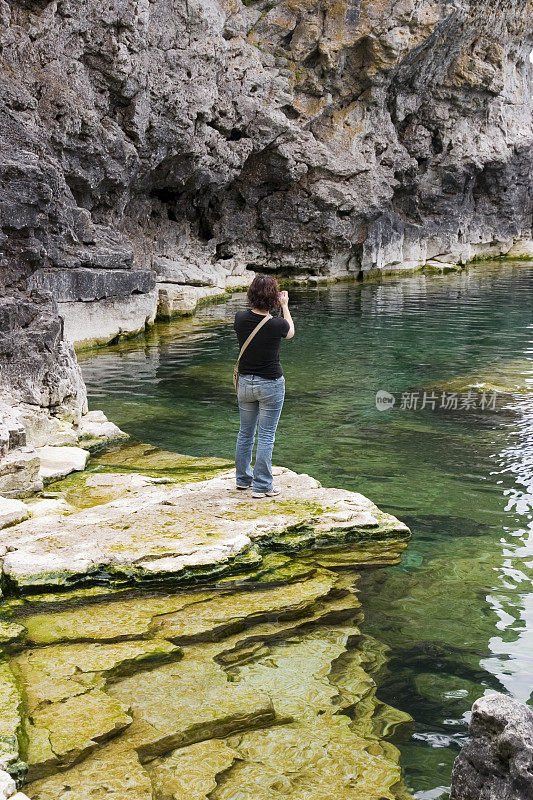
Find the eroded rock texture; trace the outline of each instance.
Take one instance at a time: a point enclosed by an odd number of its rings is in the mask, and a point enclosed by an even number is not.
[[[0,289],[24,293],[18,312],[4,299],[0,363],[8,390],[28,376],[25,389],[50,435],[39,434],[39,444],[70,444],[74,435],[56,430],[56,420],[84,414],[84,392],[66,340],[86,346],[144,330],[156,316],[192,310],[198,301],[246,284],[254,269],[277,269],[299,274],[355,275],[385,268],[416,267],[428,261],[464,261],[476,253],[517,251],[531,236],[531,92],[529,88],[531,37],[526,0],[484,3],[479,0],[402,0],[398,2],[348,0],[123,0],[77,3],[65,0],[0,0]],[[36,302],[29,310],[34,293],[51,295],[59,309]],[[36,345],[35,326],[39,327],[42,344]]]
[[[531,234],[531,196],[528,173],[532,140],[528,78],[531,43],[526,0],[505,2],[406,0],[401,2],[309,0],[161,0],[111,0],[107,3],[34,0],[2,0],[0,7],[2,73],[1,172],[3,185],[1,235],[5,277],[10,282],[31,278],[32,285],[51,286],[60,300],[97,299],[113,283],[112,295],[146,291],[150,278],[130,270],[153,270],[163,281],[208,283],[247,266],[333,272],[418,263],[437,255],[470,256],[469,245],[511,247],[513,238]],[[92,278],[67,276],[73,270],[96,270]]]
[[[505,695],[495,694],[478,699],[473,707],[470,728],[471,739],[463,749],[454,764],[450,800],[528,800],[533,797],[533,710]]]
[[[409,800],[399,765],[399,752],[388,737],[413,722],[409,715],[378,700],[373,677],[385,664],[387,647],[361,633],[362,609],[357,595],[358,569],[397,564],[409,536],[408,528],[357,493],[321,487],[313,478],[278,468],[276,476],[284,495],[254,506],[236,489],[223,461],[172,454],[146,445],[130,443],[98,455],[92,470],[54,483],[55,497],[31,502],[34,528],[6,527],[0,553],[0,577],[6,596],[0,606],[0,767],[13,775],[31,800],[86,800],[90,797],[114,800],[235,800],[287,798],[303,800]],[[25,580],[9,557],[24,550],[25,577],[33,564],[35,580]],[[76,525],[81,534],[65,559]]]

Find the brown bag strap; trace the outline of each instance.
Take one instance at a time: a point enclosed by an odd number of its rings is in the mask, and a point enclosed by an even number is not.
[[[237,364],[238,364],[245,350],[248,346],[254,337],[265,323],[273,317],[269,314],[267,314],[252,331],[243,344],[240,350],[239,355],[237,360]]]

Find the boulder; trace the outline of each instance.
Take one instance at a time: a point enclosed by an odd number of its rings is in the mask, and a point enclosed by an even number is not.
[[[533,709],[507,696],[500,694],[491,694],[481,698],[473,704],[470,726],[470,740],[463,748],[454,762],[450,800],[533,800]]]

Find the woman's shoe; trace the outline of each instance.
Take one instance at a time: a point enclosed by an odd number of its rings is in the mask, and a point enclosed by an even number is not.
[[[281,494],[281,490],[276,488],[272,488],[272,489],[266,492],[262,492],[252,491],[252,498],[257,499],[267,497],[275,497]]]
[[[242,491],[247,490],[251,488],[251,485],[243,486],[236,485],[236,489]]]

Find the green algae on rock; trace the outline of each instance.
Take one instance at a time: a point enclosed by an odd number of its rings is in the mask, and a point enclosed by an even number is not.
[[[0,645],[4,647],[20,641],[24,638],[26,632],[23,626],[13,622],[10,622],[4,619],[0,619]],[[1,611],[1,604],[0,609]]]
[[[153,800],[152,787],[149,776],[140,763],[136,752],[120,742],[114,741],[95,751],[80,763],[67,770],[36,781],[24,787],[24,792],[33,800],[87,800],[90,791],[97,791],[109,800]]]
[[[123,475],[119,479],[118,498],[63,517],[41,517],[10,528],[10,551],[3,558],[3,572],[7,583],[27,592],[106,582],[115,586],[171,580],[182,583],[236,574],[254,565],[260,567],[264,554],[277,550],[292,552],[312,548],[329,548],[349,544],[353,553],[353,564],[367,561],[365,545],[386,540],[395,560],[409,536],[408,528],[391,515],[385,514],[366,498],[354,492],[324,488],[310,476],[277,467],[277,481],[284,494],[281,501],[267,501],[254,505],[234,489],[234,472],[226,470],[209,479],[181,484],[142,484],[124,494]],[[170,455],[155,450],[154,459],[162,458],[168,467]],[[116,452],[122,459],[124,450]]]
[[[187,800],[205,800],[218,785],[218,776],[226,772],[241,755],[230,747],[225,740],[210,739],[175,750],[170,756],[156,759],[145,765],[156,797],[175,798],[187,798]]]
[[[409,537],[409,529],[358,493],[325,488],[309,476],[276,467],[276,479],[283,491],[283,498],[255,503],[234,489],[234,474],[223,461],[189,459],[132,443],[103,454],[85,473],[54,485],[70,513],[38,516],[10,529],[10,546],[3,559],[4,586],[16,594],[5,602],[1,622],[11,651],[10,678],[20,684],[24,704],[18,701],[14,721],[28,767],[26,791],[31,800],[81,800],[103,793],[112,800],[143,800],[178,797],[220,800],[231,797],[271,798],[281,791],[294,799],[323,797],[404,800],[397,750],[383,739],[408,718],[375,698],[375,685],[368,672],[374,661],[359,645],[362,613],[355,589],[358,568],[396,563]]]
[[[93,635],[94,640],[32,647],[14,655],[11,662],[26,695],[26,756],[30,766],[29,783],[23,788],[32,800],[86,800],[89,788],[96,797],[100,791],[117,800],[170,797],[247,797],[273,797],[278,786],[290,797],[328,798],[328,790],[343,798],[404,798],[396,749],[380,739],[408,718],[375,699],[375,684],[364,669],[380,661],[373,649],[360,649],[360,606],[353,586],[359,576],[344,566],[340,573],[300,563],[290,583],[252,584],[148,596],[139,589],[108,598],[75,593],[69,613],[61,602],[49,603],[49,613],[24,617],[30,637],[48,628],[47,639]],[[184,640],[184,656],[166,637]],[[121,631],[131,639],[115,642]],[[55,614],[63,621],[52,625]]]
[[[167,757],[148,764],[147,768],[161,796],[172,796],[171,791],[190,780],[195,788],[210,786],[209,798],[244,800],[251,797],[267,800],[278,795],[313,800],[334,797],[370,800],[397,797],[391,790],[401,781],[397,750],[370,752],[370,741],[359,734],[337,704],[338,688],[331,669],[342,655],[350,651],[348,643],[354,631],[348,627],[327,630],[318,629],[305,635],[298,641],[292,639],[274,646],[237,672],[235,679],[246,686],[259,687],[271,696],[277,712],[287,718],[286,724],[243,733],[229,737],[225,746],[212,741],[196,748],[181,748]],[[364,675],[365,695],[375,689],[373,682]],[[207,756],[201,770],[193,760],[201,754]],[[370,704],[364,715],[371,720],[374,711]]]
[[[181,649],[164,640],[110,643],[82,643],[44,647],[24,651],[12,659],[11,667],[25,687],[25,709],[30,715],[43,704],[60,702],[74,696],[83,694],[93,687],[100,688],[138,670],[151,669],[156,665],[178,660],[182,654]]]
[[[72,696],[64,700],[41,705],[32,712],[30,721],[26,723],[27,744],[25,758],[28,764],[28,780],[37,779],[77,763],[97,748],[98,744],[119,734],[132,723],[132,718],[127,712],[127,707],[109,697],[107,694],[97,689],[90,689],[82,694]]]
[[[9,664],[4,660],[0,660],[0,769],[7,771],[18,779],[25,773],[25,766],[20,759],[20,742],[22,735],[22,727],[21,712],[22,700],[19,687]]]
[[[430,390],[450,392],[474,392],[503,395],[508,399],[511,396],[532,394],[533,386],[533,362],[527,358],[516,358],[518,359],[500,360],[489,366],[482,366],[473,373],[458,376],[425,387]]]

